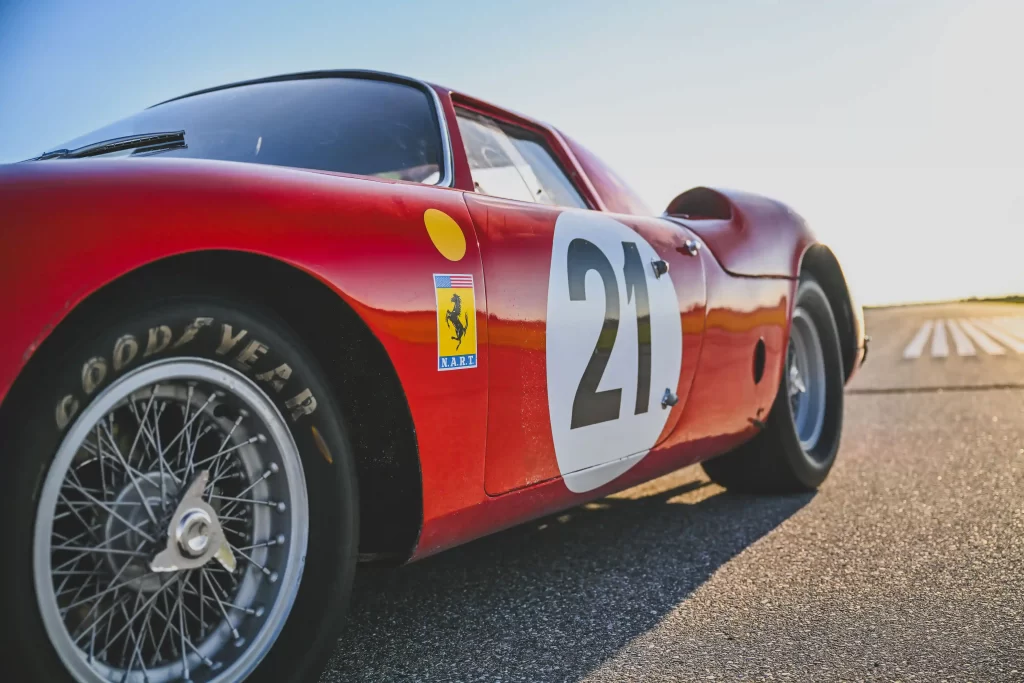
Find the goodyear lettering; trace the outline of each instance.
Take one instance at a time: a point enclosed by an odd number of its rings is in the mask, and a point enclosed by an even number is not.
[[[116,340],[113,353],[113,365],[115,371],[119,371],[133,361],[139,350],[139,345],[134,335],[126,334]]]
[[[253,340],[242,350],[236,358],[236,361],[240,368],[247,371],[252,369],[252,365],[259,357],[268,351],[268,347],[257,340]]]
[[[292,373],[291,367],[285,363],[272,370],[262,373],[257,374],[256,377],[259,381],[270,383],[276,392],[280,392],[283,388],[286,382],[290,377]]]
[[[238,342],[247,334],[247,330],[241,330],[237,335],[232,336],[233,329],[231,325],[226,323],[222,325],[222,333],[221,342],[215,353],[219,355],[224,355],[231,351]]]
[[[298,420],[299,417],[313,413],[316,410],[317,402],[308,388],[285,402],[285,406],[290,409],[293,422]]]
[[[132,334],[124,334],[116,339],[113,346],[110,363],[102,356],[94,356],[83,364],[81,374],[81,387],[85,396],[90,396],[98,390],[108,378],[110,368],[119,373],[129,367],[138,357],[141,346],[138,338]],[[198,317],[186,325],[180,337],[172,344],[175,335],[169,325],[160,325],[149,328],[143,357],[161,353],[169,348],[177,349],[194,340],[203,328],[215,323],[212,317]],[[242,347],[233,361],[238,368],[251,374],[255,366],[270,350],[266,344],[254,339]],[[64,431],[80,411],[81,402],[75,394],[67,394],[57,401],[54,414],[57,430]],[[307,388],[284,402],[292,420],[297,421],[300,417],[314,413],[317,408],[317,400]],[[257,380],[270,385],[277,394],[283,390],[293,374],[293,368],[285,362],[269,370],[254,374]],[[245,328],[235,332],[230,324],[223,323],[221,327],[220,343],[216,350],[217,355],[227,355],[249,334]],[[468,367],[475,363],[475,354],[446,359],[454,367]]]
[[[57,403],[56,410],[56,422],[59,430],[64,430],[77,413],[80,407],[79,401],[69,394],[65,396]]]
[[[105,379],[108,367],[104,358],[100,357],[93,357],[86,362],[83,366],[82,373],[82,387],[86,395],[91,395]]]
[[[166,325],[159,325],[161,326],[149,329],[147,345],[143,355],[145,357],[164,351],[170,345],[173,335],[171,329]]]
[[[185,330],[182,335],[174,344],[172,348],[178,348],[194,339],[198,332],[201,328],[209,325],[213,322],[213,318],[207,317],[198,317],[191,323],[187,325]]]

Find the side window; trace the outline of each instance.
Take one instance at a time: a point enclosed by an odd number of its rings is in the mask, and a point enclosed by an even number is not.
[[[487,195],[530,202],[566,207],[587,208],[587,205],[547,147],[542,137],[524,129],[498,122],[490,118],[463,110],[457,110],[459,129],[463,139],[476,191]]]

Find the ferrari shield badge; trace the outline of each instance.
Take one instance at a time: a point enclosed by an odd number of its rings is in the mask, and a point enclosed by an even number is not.
[[[469,274],[435,274],[433,278],[436,298],[438,349],[438,371],[472,368],[477,366],[477,341],[474,287],[473,276]]]

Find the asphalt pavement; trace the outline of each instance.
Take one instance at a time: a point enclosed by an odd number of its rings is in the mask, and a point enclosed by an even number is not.
[[[709,481],[693,466],[615,496],[491,536],[403,568],[359,571],[350,619],[321,681],[747,681],[1024,681],[1024,351],[1013,350],[1013,332],[1024,318],[1024,305],[961,304],[868,310],[866,323],[873,340],[869,361],[847,390],[843,444],[832,474],[817,493],[777,497],[732,495]]]

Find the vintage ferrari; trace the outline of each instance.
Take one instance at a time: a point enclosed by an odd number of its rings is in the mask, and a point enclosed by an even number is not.
[[[5,641],[23,681],[314,681],[333,647],[358,562],[407,563],[517,523],[573,506],[699,461],[712,481],[732,490],[796,492],[819,487],[834,463],[842,431],[844,386],[866,355],[863,320],[836,258],[795,211],[773,199],[706,186],[684,191],[657,215],[592,153],[557,129],[448,89],[388,73],[321,70],[214,87],[164,102],[23,162],[0,167],[0,443],[4,466],[0,495],[7,526],[0,590]]]

